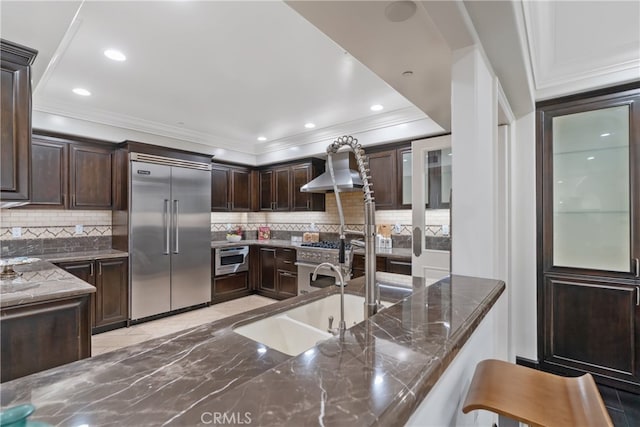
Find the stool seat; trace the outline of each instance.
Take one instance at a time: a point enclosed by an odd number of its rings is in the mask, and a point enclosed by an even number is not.
[[[592,376],[588,374],[578,377],[563,377],[502,361],[489,359],[478,363],[463,406],[463,413],[478,409],[487,410],[533,426],[563,426],[600,427],[613,425]]]

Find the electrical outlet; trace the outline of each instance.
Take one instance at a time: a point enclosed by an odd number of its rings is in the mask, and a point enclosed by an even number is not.
[[[14,238],[18,238],[22,236],[22,231],[21,227],[12,227],[12,235]]]
[[[82,234],[83,232],[83,225],[80,224],[75,226],[75,234]]]
[[[399,234],[401,233],[402,229],[401,225],[398,223],[397,222],[394,226],[394,233]]]
[[[445,225],[447,224],[443,225],[442,226],[442,232],[444,236],[448,236],[449,234],[449,225]]]

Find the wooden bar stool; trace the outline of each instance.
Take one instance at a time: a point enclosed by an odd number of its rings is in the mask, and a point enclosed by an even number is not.
[[[464,413],[478,409],[487,410],[533,426],[560,426],[601,427],[613,425],[592,376],[588,374],[578,377],[563,377],[498,360],[484,360],[477,365],[463,408]]]

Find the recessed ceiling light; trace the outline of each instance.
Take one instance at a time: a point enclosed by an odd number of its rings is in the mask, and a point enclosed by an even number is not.
[[[448,153],[448,156],[452,156],[452,153]]]
[[[310,122],[306,123],[305,123],[304,127],[308,129],[316,128],[314,127],[317,126],[313,123]]]
[[[606,137],[611,135],[611,133],[607,132],[608,133],[603,133],[599,136],[602,137]]]
[[[381,111],[384,107],[382,105],[378,104],[375,104],[370,107],[370,109],[373,111]]]
[[[83,88],[75,88],[71,91],[76,94],[82,96],[90,96],[91,94],[91,92]]]
[[[402,76],[407,77],[409,77],[413,75],[413,71],[409,70],[402,72]]]
[[[262,142],[267,140],[267,138],[263,136],[259,136],[257,139],[257,140]]]
[[[115,49],[108,49],[104,51],[104,55],[108,58],[115,61],[124,61],[126,60],[126,56],[120,51]]]
[[[586,160],[592,160],[596,158],[594,156],[590,156],[586,158],[588,159]]]

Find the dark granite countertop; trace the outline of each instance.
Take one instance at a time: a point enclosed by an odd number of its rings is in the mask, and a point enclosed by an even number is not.
[[[80,261],[102,259],[128,257],[128,252],[121,251],[113,249],[105,249],[103,250],[82,251],[74,252],[63,252],[52,254],[39,255],[38,257],[49,262],[61,262]]]
[[[280,247],[297,249],[301,248],[300,243],[293,243],[289,240],[243,240],[234,243],[225,241],[211,241],[211,248],[219,248],[240,246],[247,245],[256,245]],[[411,258],[411,248],[393,248],[391,249],[376,249],[376,255],[379,256],[394,258]],[[363,254],[364,251],[356,248],[355,253]]]
[[[503,281],[454,276],[427,287],[418,277],[412,280],[412,295],[348,330],[342,337],[329,338],[297,357],[291,357],[234,333],[231,328],[338,292],[336,287],[327,288],[208,324],[35,374],[2,384],[0,402],[5,407],[30,402],[37,407],[32,419],[59,425],[167,425],[192,426],[203,424],[202,414],[218,412],[249,414],[254,425],[397,425],[403,424],[427,394],[504,290]],[[350,293],[362,293],[363,278],[350,281],[346,289]],[[395,275],[385,274],[379,278],[392,283]],[[393,298],[389,295],[382,295],[387,301]]]
[[[14,266],[14,271],[24,273],[20,277],[10,280],[0,280],[0,307],[5,308],[36,302],[52,300],[96,292],[95,287],[88,284],[62,269],[46,261],[38,261],[34,263]]]

